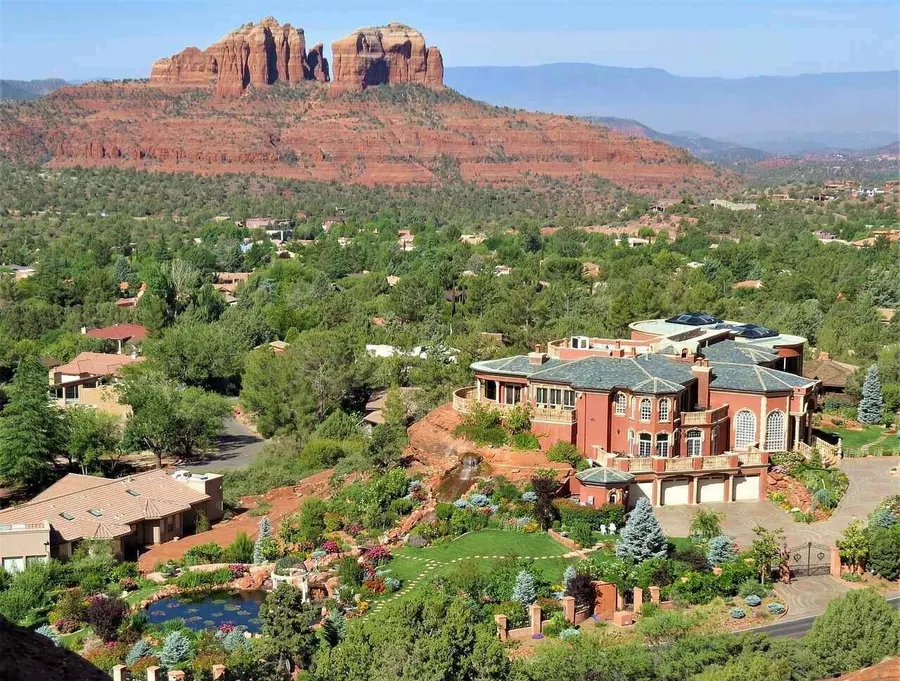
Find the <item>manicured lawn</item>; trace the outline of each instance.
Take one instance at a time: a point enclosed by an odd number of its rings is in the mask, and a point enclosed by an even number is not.
[[[844,449],[857,449],[876,440],[882,436],[883,429],[879,426],[870,426],[860,430],[854,430],[842,428],[834,428],[824,429],[824,432],[842,438]],[[886,436],[884,440],[874,447],[878,450],[883,448],[900,450],[900,440],[894,433]]]
[[[578,559],[569,559],[562,557],[569,551],[543,532],[525,533],[487,529],[464,535],[448,543],[419,549],[403,547],[394,551],[394,558],[388,566],[394,576],[406,583],[422,574],[439,574],[454,570],[467,560],[474,560],[482,566],[510,557],[520,557],[535,558],[535,567],[550,579],[559,580],[566,566]]]
[[[143,600],[151,596],[151,595],[165,586],[164,584],[157,584],[141,588],[129,594],[124,599],[129,605],[134,606],[138,605]]]

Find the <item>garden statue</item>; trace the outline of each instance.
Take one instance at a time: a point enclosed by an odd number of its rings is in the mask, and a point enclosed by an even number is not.
[[[599,526],[599,530],[602,536],[607,534],[607,526],[601,523]]]
[[[308,578],[305,574],[300,581],[300,587],[302,598],[302,603],[306,603],[309,602],[309,589]]]
[[[616,532],[616,528],[617,529],[614,523],[610,522],[608,526],[608,533],[613,536]]]
[[[782,548],[780,553],[779,576],[780,581],[786,584],[791,584],[790,555],[786,543]]]

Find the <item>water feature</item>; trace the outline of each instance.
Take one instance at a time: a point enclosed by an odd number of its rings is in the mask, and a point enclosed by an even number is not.
[[[465,453],[460,458],[460,462],[448,472],[435,488],[434,493],[437,500],[446,502],[456,500],[466,492],[473,485],[481,463],[481,458],[475,453]]]
[[[149,623],[158,624],[174,619],[182,619],[190,630],[216,629],[224,623],[242,626],[254,634],[260,631],[259,608],[266,596],[265,591],[239,591],[219,590],[200,593],[179,595],[162,599],[149,605],[146,611]]]

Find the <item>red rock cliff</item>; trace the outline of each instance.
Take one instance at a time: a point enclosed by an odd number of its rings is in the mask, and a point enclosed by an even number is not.
[[[190,47],[171,57],[159,60],[152,66],[150,80],[154,83],[171,83],[197,85],[216,83],[216,94],[221,97],[236,97],[241,95],[248,86],[263,87],[277,82],[296,83],[305,80],[318,80],[324,82],[328,80],[328,65],[319,46],[315,48],[310,62],[307,54],[304,31],[289,24],[280,25],[273,17],[267,17],[257,24],[248,23],[232,31],[220,40],[202,51],[195,47]]]
[[[332,70],[334,87],[339,90],[359,90],[372,85],[410,83],[439,87],[443,86],[443,64],[441,55],[437,47],[427,47],[422,32],[396,22],[383,27],[364,28],[332,43]]]

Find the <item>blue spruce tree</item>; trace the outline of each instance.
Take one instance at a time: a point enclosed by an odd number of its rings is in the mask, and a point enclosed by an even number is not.
[[[723,535],[718,535],[710,539],[707,544],[707,553],[706,555],[708,563],[714,566],[733,561],[737,558],[737,553],[732,539]]]
[[[637,503],[635,507],[629,515],[616,547],[616,556],[620,558],[633,558],[635,562],[639,563],[650,558],[663,557],[667,555],[668,546],[667,539],[661,528],[649,502],[646,498],[642,498]]]
[[[170,633],[165,639],[159,654],[160,660],[164,666],[170,669],[175,669],[178,664],[187,660],[190,656],[192,651],[190,639],[179,629]]]
[[[254,563],[260,563],[264,561],[264,557],[261,549],[263,540],[271,536],[271,524],[267,516],[264,516],[260,521],[258,526],[259,530],[254,546],[252,559]]]
[[[537,595],[533,576],[528,572],[523,570],[518,573],[512,594],[512,600],[517,601],[526,606],[528,606],[535,602]]]
[[[872,425],[882,423],[882,412],[884,405],[881,382],[877,365],[873,364],[869,367],[862,389],[862,393],[858,408],[858,420],[862,423]]]

